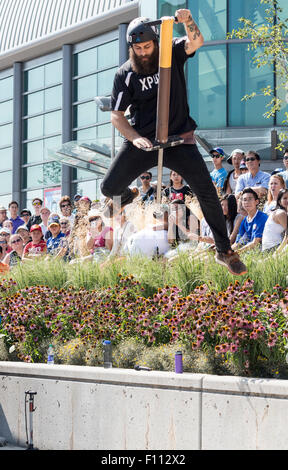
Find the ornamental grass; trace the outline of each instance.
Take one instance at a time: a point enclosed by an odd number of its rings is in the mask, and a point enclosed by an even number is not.
[[[54,265],[55,284],[27,285],[23,287],[19,281],[19,272],[10,278],[3,279],[0,285],[0,310],[1,314],[0,335],[0,359],[30,362],[46,362],[48,345],[52,343],[55,348],[55,363],[101,366],[103,358],[101,343],[103,339],[111,339],[113,346],[113,367],[131,368],[138,364],[159,370],[174,370],[174,354],[180,348],[183,353],[184,371],[190,372],[286,378],[288,370],[286,363],[286,346],[288,334],[288,289],[276,283],[270,291],[255,289],[256,282],[248,277],[240,280],[231,277],[225,288],[217,289],[217,282],[208,281],[187,289],[187,285],[167,284],[156,287],[152,270],[150,286],[144,264],[138,267],[139,276],[116,273],[116,264],[109,276],[94,266],[94,289],[88,282],[91,265],[83,268],[81,274],[82,287],[69,281],[65,266],[58,271],[58,279]],[[157,281],[163,268],[158,261]],[[80,272],[74,271],[75,280]]]

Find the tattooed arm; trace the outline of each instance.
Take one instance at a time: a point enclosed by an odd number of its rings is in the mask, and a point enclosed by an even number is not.
[[[183,23],[186,31],[187,37],[185,47],[186,55],[190,55],[202,46],[204,42],[204,39],[197,25],[193,19],[190,10],[186,9],[180,9],[175,12],[175,15],[179,23]]]

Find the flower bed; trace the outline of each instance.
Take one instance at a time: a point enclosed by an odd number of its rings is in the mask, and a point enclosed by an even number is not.
[[[176,286],[165,286],[149,297],[145,297],[140,282],[132,276],[120,276],[116,286],[93,290],[71,287],[60,289],[45,286],[31,286],[19,290],[12,279],[3,280],[0,285],[0,306],[1,318],[0,331],[2,342],[0,359],[13,359],[28,362],[45,362],[49,342],[55,344],[56,362],[95,365],[102,363],[101,340],[112,339],[114,351],[114,366],[131,367],[139,362],[163,370],[173,370],[174,353],[180,347],[184,353],[184,370],[198,372],[224,373],[285,378],[287,373],[285,354],[286,339],[288,335],[287,310],[288,302],[288,290],[276,285],[272,293],[264,291],[256,295],[253,289],[253,281],[248,279],[241,285],[237,280],[224,290],[216,292],[207,283],[197,287],[187,296]]]

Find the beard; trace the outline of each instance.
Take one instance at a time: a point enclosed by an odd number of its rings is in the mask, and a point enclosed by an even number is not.
[[[154,74],[158,72],[159,64],[159,46],[157,41],[154,41],[154,49],[151,55],[147,56],[143,60],[143,57],[137,56],[133,49],[133,45],[129,50],[129,57],[131,64],[132,70],[136,73],[142,75],[150,75]]]

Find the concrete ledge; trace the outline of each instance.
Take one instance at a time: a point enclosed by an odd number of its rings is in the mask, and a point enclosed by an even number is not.
[[[24,405],[25,391],[32,390],[36,392],[35,401],[36,410],[33,414],[34,432],[34,445],[41,450],[71,450],[82,449],[120,450],[229,449],[286,449],[288,437],[287,416],[288,381],[202,375],[198,374],[179,374],[153,371],[149,372],[121,369],[108,369],[89,367],[0,362],[0,435],[16,445],[22,445],[26,443]]]

